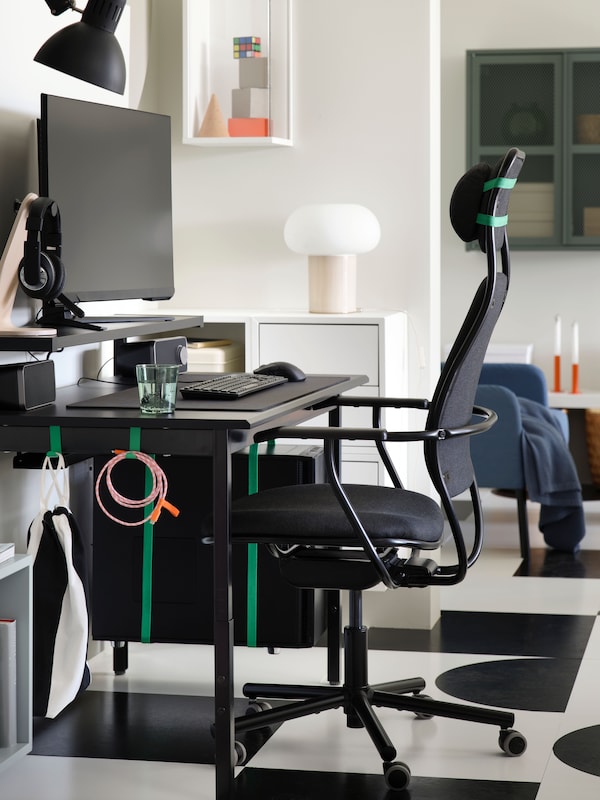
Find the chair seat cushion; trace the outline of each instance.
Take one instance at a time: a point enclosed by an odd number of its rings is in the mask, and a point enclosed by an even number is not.
[[[273,543],[358,545],[352,529],[329,484],[307,484],[266,490],[234,501],[232,513],[232,534],[234,538],[256,542]],[[443,538],[444,518],[438,504],[426,495],[390,487],[357,485],[345,485],[344,488],[358,516],[375,546],[415,546],[427,549],[435,549]]]

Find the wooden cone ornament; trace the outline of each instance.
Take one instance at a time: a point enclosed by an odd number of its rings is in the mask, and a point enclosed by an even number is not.
[[[215,94],[212,94],[199,131],[199,137],[228,137],[229,135],[226,122]]]

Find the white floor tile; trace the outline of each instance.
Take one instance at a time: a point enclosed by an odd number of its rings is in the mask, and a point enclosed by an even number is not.
[[[40,756],[28,756],[0,775],[0,798],[8,800],[214,800],[214,769],[209,766],[153,762],[44,757]]]

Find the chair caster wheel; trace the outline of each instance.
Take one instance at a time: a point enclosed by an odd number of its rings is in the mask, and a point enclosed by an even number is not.
[[[517,731],[512,729],[508,729],[504,730],[501,730],[499,736],[499,745],[503,752],[510,756],[516,757],[522,755],[525,751],[527,747],[527,742],[525,737]]]
[[[387,762],[383,764],[384,774],[384,778],[388,789],[395,791],[403,791],[408,787],[411,777],[409,766],[402,762]]]
[[[234,766],[240,766],[244,764],[247,758],[247,753],[246,749],[242,743],[236,740],[234,743],[234,753],[235,757]]]
[[[246,715],[250,715],[260,713],[260,712],[269,710],[272,708],[271,704],[266,701],[254,700],[249,703],[247,708],[245,712]]]

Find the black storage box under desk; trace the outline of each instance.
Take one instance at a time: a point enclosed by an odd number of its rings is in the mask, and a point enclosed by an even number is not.
[[[201,539],[200,521],[212,508],[212,463],[209,457],[158,456],[157,460],[167,476],[169,486],[167,497],[181,512],[176,519],[164,510],[154,528],[151,642],[212,643],[213,637],[213,547]],[[114,522],[94,503],[93,534],[92,632],[94,640],[141,641],[141,614],[143,526],[127,527]],[[261,545],[258,552],[258,589],[256,646],[307,647],[314,645],[326,628],[325,593],[320,590],[300,590],[286,583],[280,574],[277,560]],[[260,489],[301,483],[324,482],[324,463],[322,448],[315,446],[277,445],[267,452],[266,445],[260,445],[258,474]],[[233,603],[235,618],[235,644],[246,644],[247,584],[247,546],[237,544],[233,549],[234,572]],[[140,461],[128,460],[117,465],[113,472],[114,487],[124,495],[134,498],[144,498],[145,467]],[[233,498],[242,496],[248,491],[248,455],[243,451],[233,457]],[[131,512],[119,508],[115,516],[140,520],[140,511]],[[109,457],[94,457],[94,484],[98,473]],[[106,488],[103,481],[103,500],[112,511]]]

